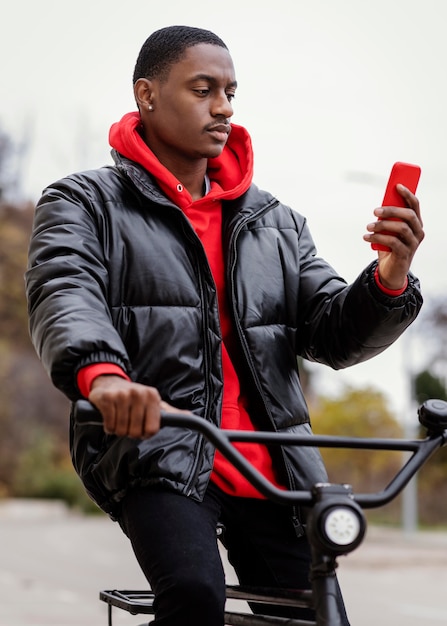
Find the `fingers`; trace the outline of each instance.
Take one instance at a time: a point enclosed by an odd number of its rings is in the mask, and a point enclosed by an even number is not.
[[[425,236],[421,218],[419,202],[415,195],[402,185],[396,186],[403,199],[406,207],[386,206],[375,209],[374,214],[378,219],[374,222],[367,225],[368,234],[364,235],[364,240],[372,244],[373,248],[378,250],[378,268],[381,284],[391,290],[401,290],[406,283],[408,274],[415,252]]]
[[[113,396],[112,402],[111,417],[115,422],[107,425],[116,436],[126,436],[134,438],[145,438],[153,436],[160,429],[160,396],[155,388],[134,384],[126,390],[121,390]]]
[[[420,224],[423,228],[423,224],[420,210],[420,206],[418,198],[412,193],[402,184],[397,184],[396,188],[399,193],[405,201],[408,207],[412,209],[415,212]]]
[[[106,433],[122,437],[126,436],[134,438],[149,438],[159,431],[160,423],[161,399],[158,392],[155,388],[131,382],[121,378],[102,376],[95,380],[89,399],[103,415],[104,429]]]
[[[408,207],[380,207],[375,209],[374,213],[378,219],[367,226],[368,233],[364,237],[365,241],[383,246],[390,251],[401,256],[412,258],[418,246],[424,238],[423,226],[420,211],[419,201],[408,189],[399,184],[397,187]]]
[[[399,209],[399,213],[400,217],[397,217],[396,212],[385,209],[376,209],[375,214],[379,219],[375,222],[368,224],[367,229],[371,235],[364,238],[371,242],[386,246],[395,251],[403,248],[403,246],[407,247],[414,252],[424,237],[424,232],[421,223],[414,212],[410,209]]]

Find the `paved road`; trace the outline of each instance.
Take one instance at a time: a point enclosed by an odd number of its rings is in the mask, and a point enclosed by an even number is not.
[[[0,626],[107,626],[107,607],[97,599],[100,588],[144,588],[145,582],[134,559],[127,541],[118,526],[104,517],[86,517],[69,514],[63,506],[56,503],[50,506],[37,503],[0,502]],[[439,626],[447,624],[447,532],[404,535],[398,531],[370,528],[364,543],[356,552],[340,560],[339,576],[353,626]],[[113,626],[136,626],[144,620],[116,610]],[[232,572],[227,568],[229,580],[234,581]]]

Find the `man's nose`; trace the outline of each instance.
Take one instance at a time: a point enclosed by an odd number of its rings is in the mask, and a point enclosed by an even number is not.
[[[212,112],[213,116],[222,116],[228,119],[233,115],[233,108],[231,103],[228,99],[228,95],[224,92],[223,94],[220,94],[214,99]]]

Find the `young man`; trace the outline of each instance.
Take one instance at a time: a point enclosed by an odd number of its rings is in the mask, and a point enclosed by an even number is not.
[[[229,558],[244,585],[308,588],[309,552],[302,512],[268,502],[197,434],[186,429],[159,429],[160,409],[186,410],[227,429],[262,429],[312,434],[297,369],[297,356],[341,368],[366,360],[387,348],[416,317],[422,302],[418,282],[408,271],[423,234],[418,201],[406,188],[399,188],[408,208],[386,207],[375,212],[381,219],[369,225],[365,241],[387,244],[391,252],[384,252],[349,286],[317,254],[304,218],[252,183],[253,156],[248,131],[229,122],[237,84],[232,60],[225,44],[213,32],[177,25],[153,33],[142,47],[134,72],[134,92],[139,112],[127,114],[110,129],[115,165],[67,177],[46,189],[36,209],[27,276],[30,324],[34,345],[55,385],[74,401],[86,397],[102,412],[105,432],[91,426],[72,428],[71,445],[74,464],[94,501],[121,524],[156,595],[156,625],[223,625],[224,577],[216,540],[216,524],[223,522]],[[313,448],[268,448],[240,444],[240,449],[263,474],[281,488],[300,489],[327,478],[320,456]],[[284,610],[284,615],[309,616],[309,612]]]

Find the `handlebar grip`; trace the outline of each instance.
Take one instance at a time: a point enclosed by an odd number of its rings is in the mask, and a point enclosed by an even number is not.
[[[98,426],[103,424],[103,419],[101,414],[96,407],[87,400],[78,400],[73,407],[73,413],[74,421],[79,424],[88,425],[98,425]]]
[[[103,426],[103,419],[101,413],[94,405],[87,400],[79,400],[74,404],[73,411],[74,422],[81,425]],[[161,426],[179,426],[190,425],[195,426],[198,430],[202,430],[210,426],[191,414],[188,415],[181,413],[161,411]]]

